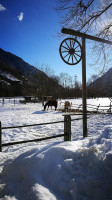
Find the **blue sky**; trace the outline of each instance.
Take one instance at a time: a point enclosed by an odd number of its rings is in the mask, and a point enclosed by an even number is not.
[[[50,66],[50,68],[54,70],[56,76],[62,73],[67,73],[72,76],[77,75],[79,82],[82,78],[81,61],[78,65],[70,66],[64,63],[61,59],[59,53],[59,48],[61,41],[69,35],[65,35],[61,38],[56,37],[57,32],[61,31],[59,24],[59,18],[58,13],[54,10],[55,4],[55,0],[0,0],[0,48],[10,52],[20,57],[25,61],[35,66],[38,64],[41,66],[42,64]],[[87,65],[87,80],[94,72]]]

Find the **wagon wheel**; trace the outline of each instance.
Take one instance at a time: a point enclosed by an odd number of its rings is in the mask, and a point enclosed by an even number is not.
[[[60,55],[62,59],[66,64],[73,65],[78,64],[80,62],[82,54],[81,56],[81,54],[82,52],[80,43],[75,39],[73,38],[67,38],[65,39],[61,42],[59,50],[60,54]]]

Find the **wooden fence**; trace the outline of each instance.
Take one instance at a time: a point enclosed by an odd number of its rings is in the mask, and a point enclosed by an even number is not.
[[[59,121],[51,122],[36,124],[32,124],[21,126],[6,127],[2,127],[2,123],[0,121],[0,152],[2,152],[2,147],[13,145],[21,144],[23,143],[36,142],[46,140],[55,138],[60,137],[64,137],[64,141],[71,141],[71,121],[81,120],[84,118],[80,118],[72,119],[71,118],[70,114],[66,115],[62,115],[64,116],[64,121]],[[64,123],[64,134],[61,134],[53,136],[43,138],[39,138],[31,140],[19,141],[15,142],[3,143],[2,145],[2,130],[7,129],[13,129],[26,127],[37,126],[41,126],[51,124],[57,124],[59,123]]]
[[[87,104],[87,112],[97,112],[95,113],[100,112],[110,112],[111,114],[112,110],[112,99],[110,102],[110,105],[106,106],[103,106],[99,104],[100,105]],[[21,101],[18,97],[18,99],[16,98],[12,98],[8,97],[10,98],[6,97],[8,98],[2,98],[0,99],[0,103],[3,105],[7,103],[8,102],[9,104],[9,102],[15,105],[16,104]],[[74,110],[81,111],[83,110],[83,108],[82,104],[72,104],[72,102],[69,110],[69,111],[74,112]],[[59,106],[63,111],[64,109],[65,102],[60,102],[60,106]]]
[[[0,102],[2,105],[3,106],[5,105],[3,104],[11,103],[15,105],[18,100],[19,103],[19,99],[9,97],[5,98],[7,97],[3,98],[0,98]]]
[[[110,101],[110,105],[106,106],[103,106],[99,104],[100,105],[97,105],[87,104],[87,112],[97,112],[95,113],[100,112],[110,112],[111,114],[112,110],[112,104]],[[74,113],[74,110],[81,111],[83,110],[82,104],[71,104],[70,109],[69,107],[69,111],[73,111]],[[64,108],[64,102],[60,102],[60,106]]]

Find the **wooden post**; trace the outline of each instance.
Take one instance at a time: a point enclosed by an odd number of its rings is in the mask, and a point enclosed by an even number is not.
[[[83,111],[83,137],[87,137],[87,111],[86,106],[87,108],[86,103],[86,50],[85,37],[82,37],[82,97]]]
[[[2,104],[3,106],[5,101],[3,97],[2,102]]]
[[[97,113],[100,106],[100,103],[97,107]]]
[[[2,152],[2,132],[1,121],[0,122],[0,152]]]
[[[64,141],[71,141],[71,116],[69,115],[65,115],[64,118],[64,134],[66,134],[64,137]]]
[[[95,41],[101,42],[112,45],[112,41],[105,40],[100,38],[96,37],[86,34],[82,33],[78,31],[72,30],[73,29],[62,28],[61,32],[67,34],[77,36],[82,38],[82,97],[83,101],[82,99],[83,103],[83,137],[87,137],[87,116],[86,101],[86,55],[85,40],[88,39]]]
[[[111,100],[110,102],[110,114],[111,112]]]

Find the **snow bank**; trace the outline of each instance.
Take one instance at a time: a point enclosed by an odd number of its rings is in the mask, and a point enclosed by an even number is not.
[[[9,163],[6,162],[5,166],[1,175],[2,183],[2,193],[0,196],[3,200],[6,199],[35,200],[56,200],[54,199],[61,200],[98,200],[112,200],[112,147],[111,143],[110,138],[112,139],[112,127],[105,129],[103,133],[97,138],[85,139],[81,141],[67,142],[62,142],[53,144],[42,148],[43,149],[34,148],[26,152],[22,153]],[[84,147],[85,143],[88,147]]]
[[[0,199],[3,200],[112,200],[112,115],[92,115],[88,120],[88,137],[84,139],[82,136],[82,121],[72,121],[72,142],[62,142],[64,138],[60,139],[50,140],[44,142],[23,144],[14,146],[4,147],[3,151],[0,155],[1,164],[0,165]],[[34,123],[62,120],[62,114],[63,113],[51,110],[44,112],[40,104],[21,105],[17,104],[16,106],[7,104],[0,109],[1,113],[3,126],[10,126]],[[63,124],[57,124],[51,129],[51,125],[37,128],[12,130],[2,131],[3,139],[3,143],[13,141],[32,139],[36,137],[48,136],[61,133],[63,132]]]

